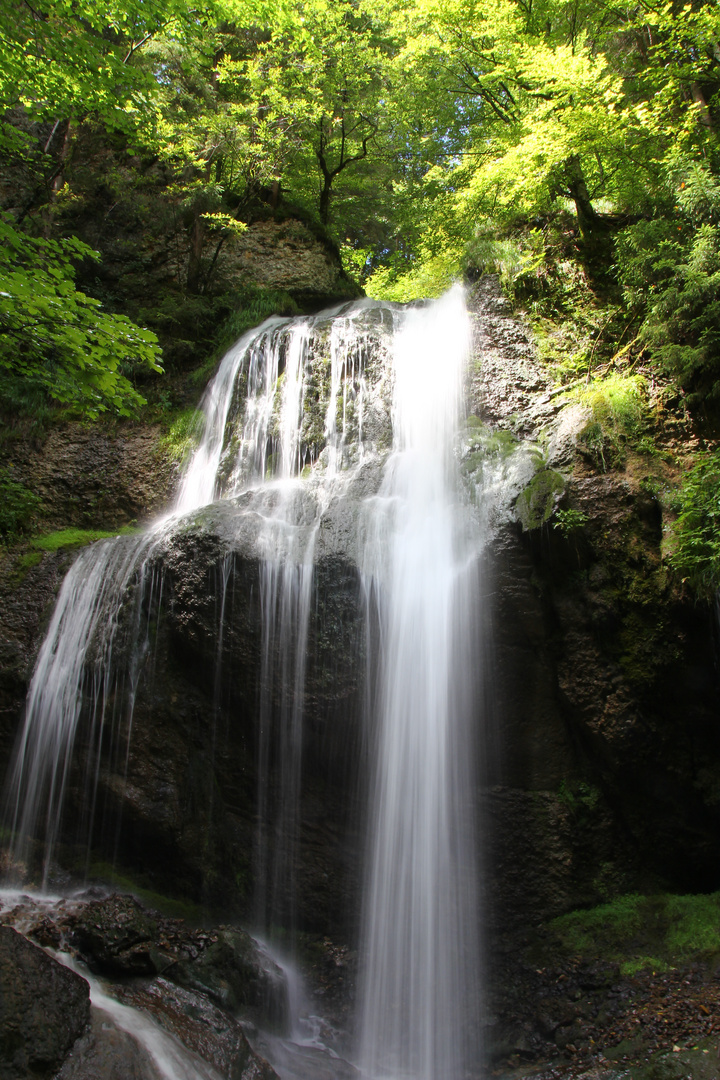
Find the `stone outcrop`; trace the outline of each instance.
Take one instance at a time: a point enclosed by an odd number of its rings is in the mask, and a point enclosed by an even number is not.
[[[161,430],[159,425],[120,423],[111,426],[71,423],[52,428],[40,447],[25,443],[16,447],[13,460],[13,472],[42,502],[40,513],[43,527],[49,530],[70,527],[105,530],[119,528],[133,521],[146,522],[168,505],[177,479],[177,467],[160,447]]]
[[[0,904],[0,1076],[9,1080],[40,1080],[57,1076],[62,1080],[163,1080],[170,1065],[176,1075],[221,1076],[230,1080],[278,1080],[273,1068],[250,1044],[245,1031],[261,1021],[267,1030],[287,1031],[287,987],[283,973],[255,940],[235,926],[201,930],[142,906],[133,896],[117,894],[98,896],[91,893],[68,900],[40,902],[19,894],[16,903]],[[91,1011],[88,982],[32,944],[29,938],[56,949],[61,943],[65,954],[103,975],[103,984],[94,984]],[[25,936],[15,931],[10,924],[21,926]]]
[[[235,237],[224,258],[224,270],[229,280],[241,284],[251,284],[266,288],[286,291],[303,306],[341,301],[361,295],[360,290],[343,271],[337,249],[327,240],[313,233],[308,225],[297,219],[278,220],[269,218],[252,222],[246,231]]]

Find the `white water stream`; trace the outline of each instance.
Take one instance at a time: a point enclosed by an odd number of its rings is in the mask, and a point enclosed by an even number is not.
[[[407,1076],[417,1080],[455,1080],[464,1074],[465,1007],[472,992],[469,973],[477,963],[476,950],[471,796],[465,687],[469,676],[462,644],[470,638],[477,591],[472,588],[472,551],[465,542],[454,451],[462,413],[462,391],[471,331],[459,288],[438,303],[409,313],[395,340],[394,445],[379,494],[368,505],[363,565],[368,603],[377,606],[380,630],[379,670],[375,711],[375,774],[370,806],[370,862],[364,916],[361,1064],[369,1077]]]
[[[247,512],[262,520],[258,538],[263,627],[258,773],[257,909],[259,926],[280,923],[292,931],[304,718],[303,707],[315,546],[323,515],[367,461],[383,453],[371,420],[384,380],[392,387],[393,444],[378,492],[365,503],[355,549],[370,625],[379,628],[369,670],[367,713],[373,754],[366,885],[363,914],[359,1065],[366,1077],[411,1080],[461,1080],[471,1053],[466,1036],[475,1023],[477,954],[472,781],[471,715],[477,539],[471,540],[456,477],[456,444],[463,413],[462,387],[469,351],[469,322],[458,287],[437,303],[403,310],[361,303],[311,320],[270,320],[242,338],[226,356],[204,398],[205,431],[181,484],[173,512],[141,536],[96,544],[82,553],[67,576],[36,665],[10,786],[9,801],[16,863],[26,859],[30,838],[42,831],[45,840],[44,883],[51,867],[84,699],[90,700],[91,752],[86,772],[90,842],[100,753],[113,740],[128,753],[138,673],[148,648],[148,591],[163,588],[152,561],[181,518],[218,499],[247,494]],[[390,371],[369,378],[364,315],[375,312],[394,328]],[[113,661],[117,634],[132,634],[141,646],[121,671]]]

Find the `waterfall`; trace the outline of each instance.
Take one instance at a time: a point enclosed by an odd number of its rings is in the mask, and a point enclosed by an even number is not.
[[[152,654],[151,625],[163,606],[163,560],[175,537],[202,517],[209,504],[228,501],[237,507],[237,526],[251,531],[261,615],[259,691],[256,720],[258,791],[254,873],[256,923],[270,938],[277,926],[287,935],[294,932],[305,727],[305,698],[315,563],[329,523],[343,513],[344,554],[354,562],[367,622],[366,737],[370,762],[366,883],[362,914],[359,1060],[366,1077],[460,1080],[471,1054],[466,1031],[476,1028],[478,946],[474,856],[473,744],[478,534],[460,491],[457,463],[470,328],[460,288],[439,301],[407,308],[362,301],[306,319],[271,319],[246,335],[225,355],[202,401],[205,426],[170,513],[138,536],[105,541],[83,551],[65,578],[34,672],[8,791],[8,818],[14,833],[12,859],[26,862],[33,837],[43,841],[45,885],[64,826],[63,807],[72,775],[85,792],[77,825],[89,850],[97,813],[98,772],[102,755],[128,758],[138,680]],[[213,674],[214,714],[220,711],[225,601],[233,571],[233,550],[225,549],[215,573],[220,584],[218,654]],[[84,776],[77,779],[76,732],[86,723]]]
[[[120,737],[128,742],[132,722],[134,698],[141,662],[148,643],[142,627],[142,595],[159,587],[154,574],[148,572],[148,554],[154,543],[154,533],[102,541],[81,552],[63,583],[53,615],[38,656],[27,696],[25,720],[18,739],[6,793],[5,815],[12,832],[10,862],[22,865],[27,860],[32,837],[41,826],[45,840],[42,873],[43,888],[47,887],[62,811],[85,690],[91,698],[85,832],[93,833],[97,771],[103,751]],[[119,671],[113,664],[113,651],[118,632],[128,634],[136,644],[129,667]],[[131,582],[139,576],[143,587],[131,590]]]
[[[394,445],[380,491],[367,508],[363,569],[368,606],[376,606],[380,646],[374,720],[375,759],[370,811],[370,852],[364,916],[361,1062],[370,1077],[409,1076],[416,1080],[454,1080],[464,1074],[465,1008],[474,995],[471,972],[476,963],[471,782],[465,689],[469,677],[463,645],[472,635],[473,609],[478,593],[472,586],[472,554],[464,541],[453,455],[462,410],[462,386],[469,349],[469,326],[459,288],[435,305],[409,312],[395,340]]]
[[[321,515],[333,493],[345,483],[344,466],[362,459],[365,386],[364,360],[372,330],[361,323],[368,306],[362,303],[314,317],[293,320],[272,318],[243,336],[225,355],[201,402],[204,423],[201,440],[181,481],[172,510],[140,535],[99,542],[82,551],[65,579],[32,676],[24,719],[6,788],[4,818],[11,830],[10,863],[27,874],[35,836],[42,835],[42,884],[46,887],[63,821],[63,810],[78,726],[84,714],[90,719],[90,748],[84,768],[82,809],[73,831],[91,844],[96,816],[97,779],[102,756],[128,756],[137,681],[145,659],[153,602],[158,608],[163,579],[154,568],[183,519],[212,502],[249,494],[248,514],[260,521],[257,537],[264,622],[260,712],[258,868],[257,908],[259,925],[286,920],[292,907],[294,849],[302,748],[302,700],[314,546]],[[319,466],[314,476],[304,482],[300,474],[313,463]],[[269,835],[279,836],[272,858],[267,857]],[[270,784],[267,777],[274,768],[283,782]],[[324,354],[319,374],[315,355]],[[116,648],[118,632],[126,648]]]

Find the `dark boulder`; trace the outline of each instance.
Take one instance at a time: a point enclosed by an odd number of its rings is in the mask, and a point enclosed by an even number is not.
[[[205,995],[222,1008],[245,1014],[274,1027],[282,1027],[287,1019],[287,987],[284,973],[275,961],[250,934],[236,927],[223,926],[209,930],[194,929],[180,920],[167,918],[146,908],[132,896],[113,894],[85,904],[61,919],[59,925],[72,946],[93,971],[112,978],[164,974],[165,978],[189,991]]]
[[[87,1027],[90,1017],[89,985],[83,978],[58,962],[8,926],[0,926],[0,1080],[19,1080],[49,1078],[56,1074],[73,1045]]]
[[[161,941],[158,920],[131,896],[113,895],[90,903],[71,919],[70,941],[92,971],[112,976],[153,975],[163,970],[177,958],[177,953],[168,943]]]
[[[213,935],[214,940],[197,958],[180,961],[167,970],[166,977],[179,985],[205,994],[224,1008],[234,1012],[253,1013],[261,1022],[282,1028],[287,1020],[287,986],[284,974],[278,965],[247,932],[233,927],[220,927]]]

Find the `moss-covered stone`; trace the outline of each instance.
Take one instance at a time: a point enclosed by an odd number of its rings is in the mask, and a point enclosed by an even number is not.
[[[524,531],[530,531],[538,528],[549,521],[565,490],[565,481],[561,474],[551,469],[543,469],[536,474],[531,481],[518,497],[516,504],[516,511]]]

